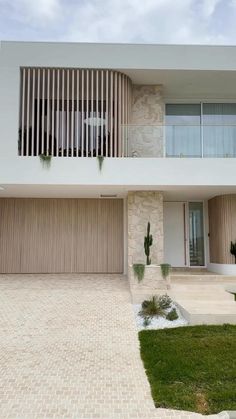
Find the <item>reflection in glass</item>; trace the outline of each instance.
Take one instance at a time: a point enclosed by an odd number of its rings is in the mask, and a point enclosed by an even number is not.
[[[189,205],[189,246],[190,262],[190,266],[204,266],[204,238],[203,215],[203,202],[190,202]]]

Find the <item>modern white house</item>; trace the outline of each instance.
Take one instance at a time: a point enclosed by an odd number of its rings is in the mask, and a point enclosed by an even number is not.
[[[230,243],[236,241],[236,47],[228,46],[129,45],[119,44],[1,42],[0,51],[0,273],[127,273],[129,267],[138,262],[145,262],[143,243],[149,221],[153,238],[151,253],[152,264],[168,263],[177,268],[207,268],[212,272],[236,275],[235,261],[230,252]]]

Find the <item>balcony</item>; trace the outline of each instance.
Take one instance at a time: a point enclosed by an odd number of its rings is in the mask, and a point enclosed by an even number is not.
[[[20,68],[20,105],[18,147],[18,155],[28,157],[38,156],[42,154],[57,157],[94,157],[98,156],[111,157],[148,157],[155,158],[164,157],[209,158],[236,157],[236,124],[218,124],[217,121],[236,121],[236,115],[235,104],[216,104],[216,108],[211,104],[203,104],[203,114],[199,110],[201,105],[166,105],[166,125],[130,125],[131,117],[132,87],[130,79],[124,74],[116,71],[96,69],[30,68]],[[186,124],[172,122],[181,121],[184,117]],[[214,122],[208,125],[207,121]]]

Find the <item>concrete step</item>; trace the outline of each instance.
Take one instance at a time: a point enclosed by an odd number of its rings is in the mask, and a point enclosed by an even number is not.
[[[234,295],[230,293],[226,292],[218,293],[211,293],[213,294],[207,293],[199,293],[199,294],[192,292],[184,293],[174,292],[173,290],[169,291],[168,289],[168,293],[173,300],[179,300],[184,301],[193,300],[201,302],[201,301],[205,302],[210,301],[214,301],[225,302],[230,301],[234,302],[235,300]]]
[[[219,301],[217,300],[213,301],[186,300],[182,300],[179,298],[175,300],[180,310],[183,315],[191,325],[210,324],[222,324],[227,323],[232,324],[236,324],[236,301]]]
[[[209,282],[219,282],[226,281],[231,282],[236,280],[236,276],[222,275],[218,275],[213,273],[203,274],[199,273],[198,275],[194,274],[184,273],[172,273],[170,276],[171,281],[176,282],[182,281],[184,282],[186,281],[199,283],[200,282],[206,283]]]

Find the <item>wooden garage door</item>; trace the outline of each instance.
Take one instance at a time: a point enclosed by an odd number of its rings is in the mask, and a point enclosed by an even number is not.
[[[123,273],[123,201],[110,199],[12,199],[2,198],[0,202],[0,273],[61,273],[65,272],[104,273]]]

